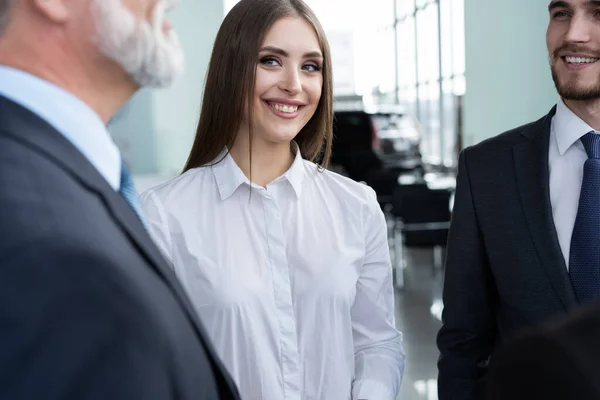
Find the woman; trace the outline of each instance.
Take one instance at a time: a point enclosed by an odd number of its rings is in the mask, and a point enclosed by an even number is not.
[[[323,30],[311,10],[300,0],[241,0],[227,15],[218,33],[210,63],[197,134],[183,175],[142,195],[150,229],[192,299],[222,360],[233,376],[244,399],[278,400],[289,399],[317,400],[376,399],[394,400],[399,392],[404,360],[400,334],[394,327],[393,295],[386,223],[372,189],[324,169],[330,156],[332,137],[332,80],[329,48]],[[320,166],[313,163],[319,157]]]

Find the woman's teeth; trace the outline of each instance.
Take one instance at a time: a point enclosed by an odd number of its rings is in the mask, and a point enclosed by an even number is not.
[[[294,113],[298,110],[298,106],[294,106],[292,105],[290,106],[281,104],[269,103],[268,103],[270,107],[271,107],[281,112],[288,113]]]

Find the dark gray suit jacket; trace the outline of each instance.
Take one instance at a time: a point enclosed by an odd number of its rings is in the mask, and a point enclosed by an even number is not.
[[[455,203],[449,236],[443,299],[444,303],[443,322],[437,341],[440,352],[438,388],[439,400],[463,400],[480,399],[483,395],[483,384],[489,361],[493,362],[493,352],[503,339],[523,328],[544,321],[553,316],[563,314],[578,305],[559,244],[553,219],[549,193],[548,154],[551,122],[555,108],[548,115],[537,121],[502,134],[463,151],[460,157]]]
[[[31,112],[0,96],[0,399],[21,400],[43,399],[52,400],[133,400],[172,399],[189,400],[238,399],[237,390],[216,355],[184,291],[130,207],[81,154],[59,133]]]

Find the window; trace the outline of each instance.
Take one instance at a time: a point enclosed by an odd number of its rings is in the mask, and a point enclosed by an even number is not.
[[[448,166],[455,166],[457,162],[459,108],[460,98],[465,92],[464,4],[464,0],[396,0],[397,66],[397,100],[417,117],[423,129],[422,152],[426,162]]]
[[[399,87],[403,88],[405,87],[416,86],[417,81],[416,72],[416,61],[415,38],[415,24],[414,17],[412,16],[398,22],[396,29],[397,42],[398,70],[397,69]]]
[[[390,93],[394,93],[396,85],[395,57],[395,52],[393,51],[395,44],[395,33],[393,26],[389,26],[377,32],[377,49],[372,56],[373,64],[373,72],[379,77],[378,81],[379,92],[383,94]]]
[[[453,70],[455,75],[465,74],[465,58],[464,17],[464,0],[452,0],[452,34]]]
[[[437,12],[438,4],[429,4],[423,9],[418,11],[416,15],[417,37],[418,76],[419,83],[424,83],[439,79],[439,36]]]
[[[402,0],[395,0],[396,8],[396,18],[398,19],[402,19],[408,16],[413,16],[414,14],[415,8],[415,4],[414,0],[408,0],[410,1]]]

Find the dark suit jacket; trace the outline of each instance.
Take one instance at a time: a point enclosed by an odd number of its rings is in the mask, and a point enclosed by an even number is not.
[[[495,360],[491,365],[486,381],[486,400],[528,400],[533,399],[556,400],[600,400],[600,372],[598,368],[600,357],[600,303],[580,312],[574,313],[566,318],[562,317],[557,321],[523,334],[513,340],[499,351]]]
[[[440,352],[438,386],[439,400],[462,400],[481,399],[483,395],[483,384],[489,360],[493,363],[493,351],[503,339],[523,328],[567,312],[578,305],[559,244],[553,219],[549,193],[548,154],[551,122],[555,108],[548,115],[537,121],[502,134],[461,152],[454,209],[449,236],[443,299],[444,304],[443,323],[437,341]]]
[[[130,207],[79,152],[64,137],[35,115],[5,98],[0,97],[0,399],[14,400],[53,399],[93,400],[238,399],[237,391],[210,344],[204,330],[182,288]]]

